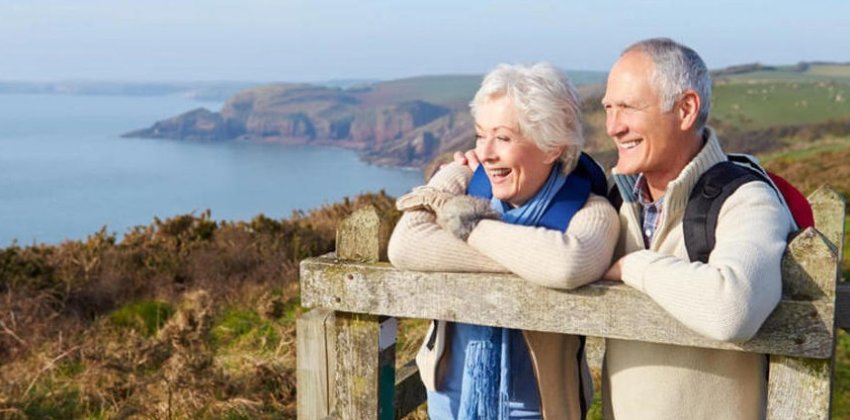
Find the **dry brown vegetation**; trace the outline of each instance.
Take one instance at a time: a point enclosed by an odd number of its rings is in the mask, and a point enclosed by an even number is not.
[[[214,222],[208,213],[175,217],[132,229],[120,240],[102,230],[81,241],[68,241],[59,245],[13,246],[0,250],[0,418],[295,418],[295,371],[294,318],[301,311],[297,284],[298,260],[333,250],[336,224],[355,209],[371,203],[390,221],[398,217],[390,197],[382,194],[369,194],[307,213],[296,213],[288,220],[274,220],[261,215],[248,222]],[[847,196],[850,190],[850,139],[838,138],[815,140],[793,138],[784,149],[764,159],[767,167],[787,178],[807,194],[827,182]],[[426,323],[405,321],[399,333],[398,360],[405,363],[414,354]],[[836,389],[836,413],[847,413],[847,381],[838,375]],[[847,371],[846,352],[839,353],[838,372]],[[427,418],[422,407],[409,419]],[[848,341],[844,335],[838,346],[846,351]]]
[[[300,310],[297,279],[299,259],[333,250],[336,223],[357,208],[370,203],[391,220],[398,217],[391,198],[382,193],[368,194],[305,214],[296,212],[289,220],[274,220],[261,215],[248,222],[225,223],[211,220],[209,214],[180,216],[131,230],[120,241],[103,230],[82,241],[68,241],[59,245],[13,246],[0,250],[0,418],[70,418],[74,417],[133,418],[294,418],[295,397],[294,317]]]

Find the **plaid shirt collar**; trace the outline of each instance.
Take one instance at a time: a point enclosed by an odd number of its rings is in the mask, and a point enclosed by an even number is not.
[[[652,239],[657,228],[662,210],[663,196],[653,202],[646,179],[642,173],[635,184],[633,192],[638,201],[641,206],[641,219],[644,244],[649,249]]]

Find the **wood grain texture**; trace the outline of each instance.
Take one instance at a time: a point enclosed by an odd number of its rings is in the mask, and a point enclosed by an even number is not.
[[[297,360],[296,376],[298,389],[297,396],[297,407],[299,418],[309,420],[323,419],[330,415],[334,403],[333,392],[335,361],[335,350],[334,313],[329,310],[318,308],[303,314],[296,322]]]
[[[378,419],[379,345],[379,328],[378,317],[374,316],[348,313],[336,313],[337,347],[336,369],[335,382],[336,402],[332,417],[347,420]]]
[[[786,297],[805,300],[815,300],[834,304],[836,300],[836,289],[843,245],[845,203],[836,192],[827,187],[823,187],[810,196],[810,200],[819,232],[812,229],[805,230],[789,245],[783,264],[783,274],[785,278],[783,293]],[[769,367],[768,398],[768,419],[826,419],[830,418],[832,361],[780,356],[771,356]],[[834,340],[826,347],[832,354],[834,346]]]
[[[809,228],[801,232],[790,242],[782,259],[783,291],[783,296],[788,299],[804,301],[822,300],[830,302],[834,301],[837,269],[839,261],[834,247],[829,240],[814,228]]]
[[[844,223],[846,202],[840,194],[829,186],[826,185],[821,187],[809,196],[808,198],[814,214],[815,222],[815,227],[838,249],[839,261],[843,249]]]
[[[675,320],[643,293],[620,283],[599,282],[571,291],[554,290],[533,285],[515,276],[506,274],[418,272],[397,270],[387,264],[340,264],[332,258],[316,258],[302,261],[301,280],[302,306],[323,307],[344,311],[424,319],[437,319],[513,328],[587,335],[681,345],[822,358],[831,357],[834,308],[832,302],[783,300],[771,315],[755,338],[745,343],[718,342],[699,335]]]
[[[370,205],[357,210],[341,222],[337,230],[336,247],[336,254],[338,258],[346,260],[368,262],[373,262],[386,259],[386,249],[389,229],[384,221],[380,220],[378,213],[374,206]]]
[[[768,389],[768,397],[767,418],[771,420],[802,419],[813,419],[826,420],[830,418],[831,386],[831,360],[818,360],[777,356],[771,356]]]

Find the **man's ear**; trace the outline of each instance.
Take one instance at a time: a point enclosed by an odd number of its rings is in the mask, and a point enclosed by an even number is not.
[[[702,105],[699,96],[695,90],[686,90],[682,95],[677,106],[678,114],[680,121],[680,130],[687,131],[694,127],[700,110]]]

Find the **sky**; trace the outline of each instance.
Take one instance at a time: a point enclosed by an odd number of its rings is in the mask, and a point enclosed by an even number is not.
[[[636,40],[659,36],[668,36],[697,50],[711,69],[744,63],[787,64],[815,60],[850,62],[850,0],[767,1],[725,0],[702,1],[642,0],[483,1],[461,0],[402,1],[375,0],[0,0],[0,81],[59,81],[63,80],[308,82],[347,79],[392,79],[429,74],[482,74],[499,63],[548,61],[563,69],[607,71],[622,49]]]

